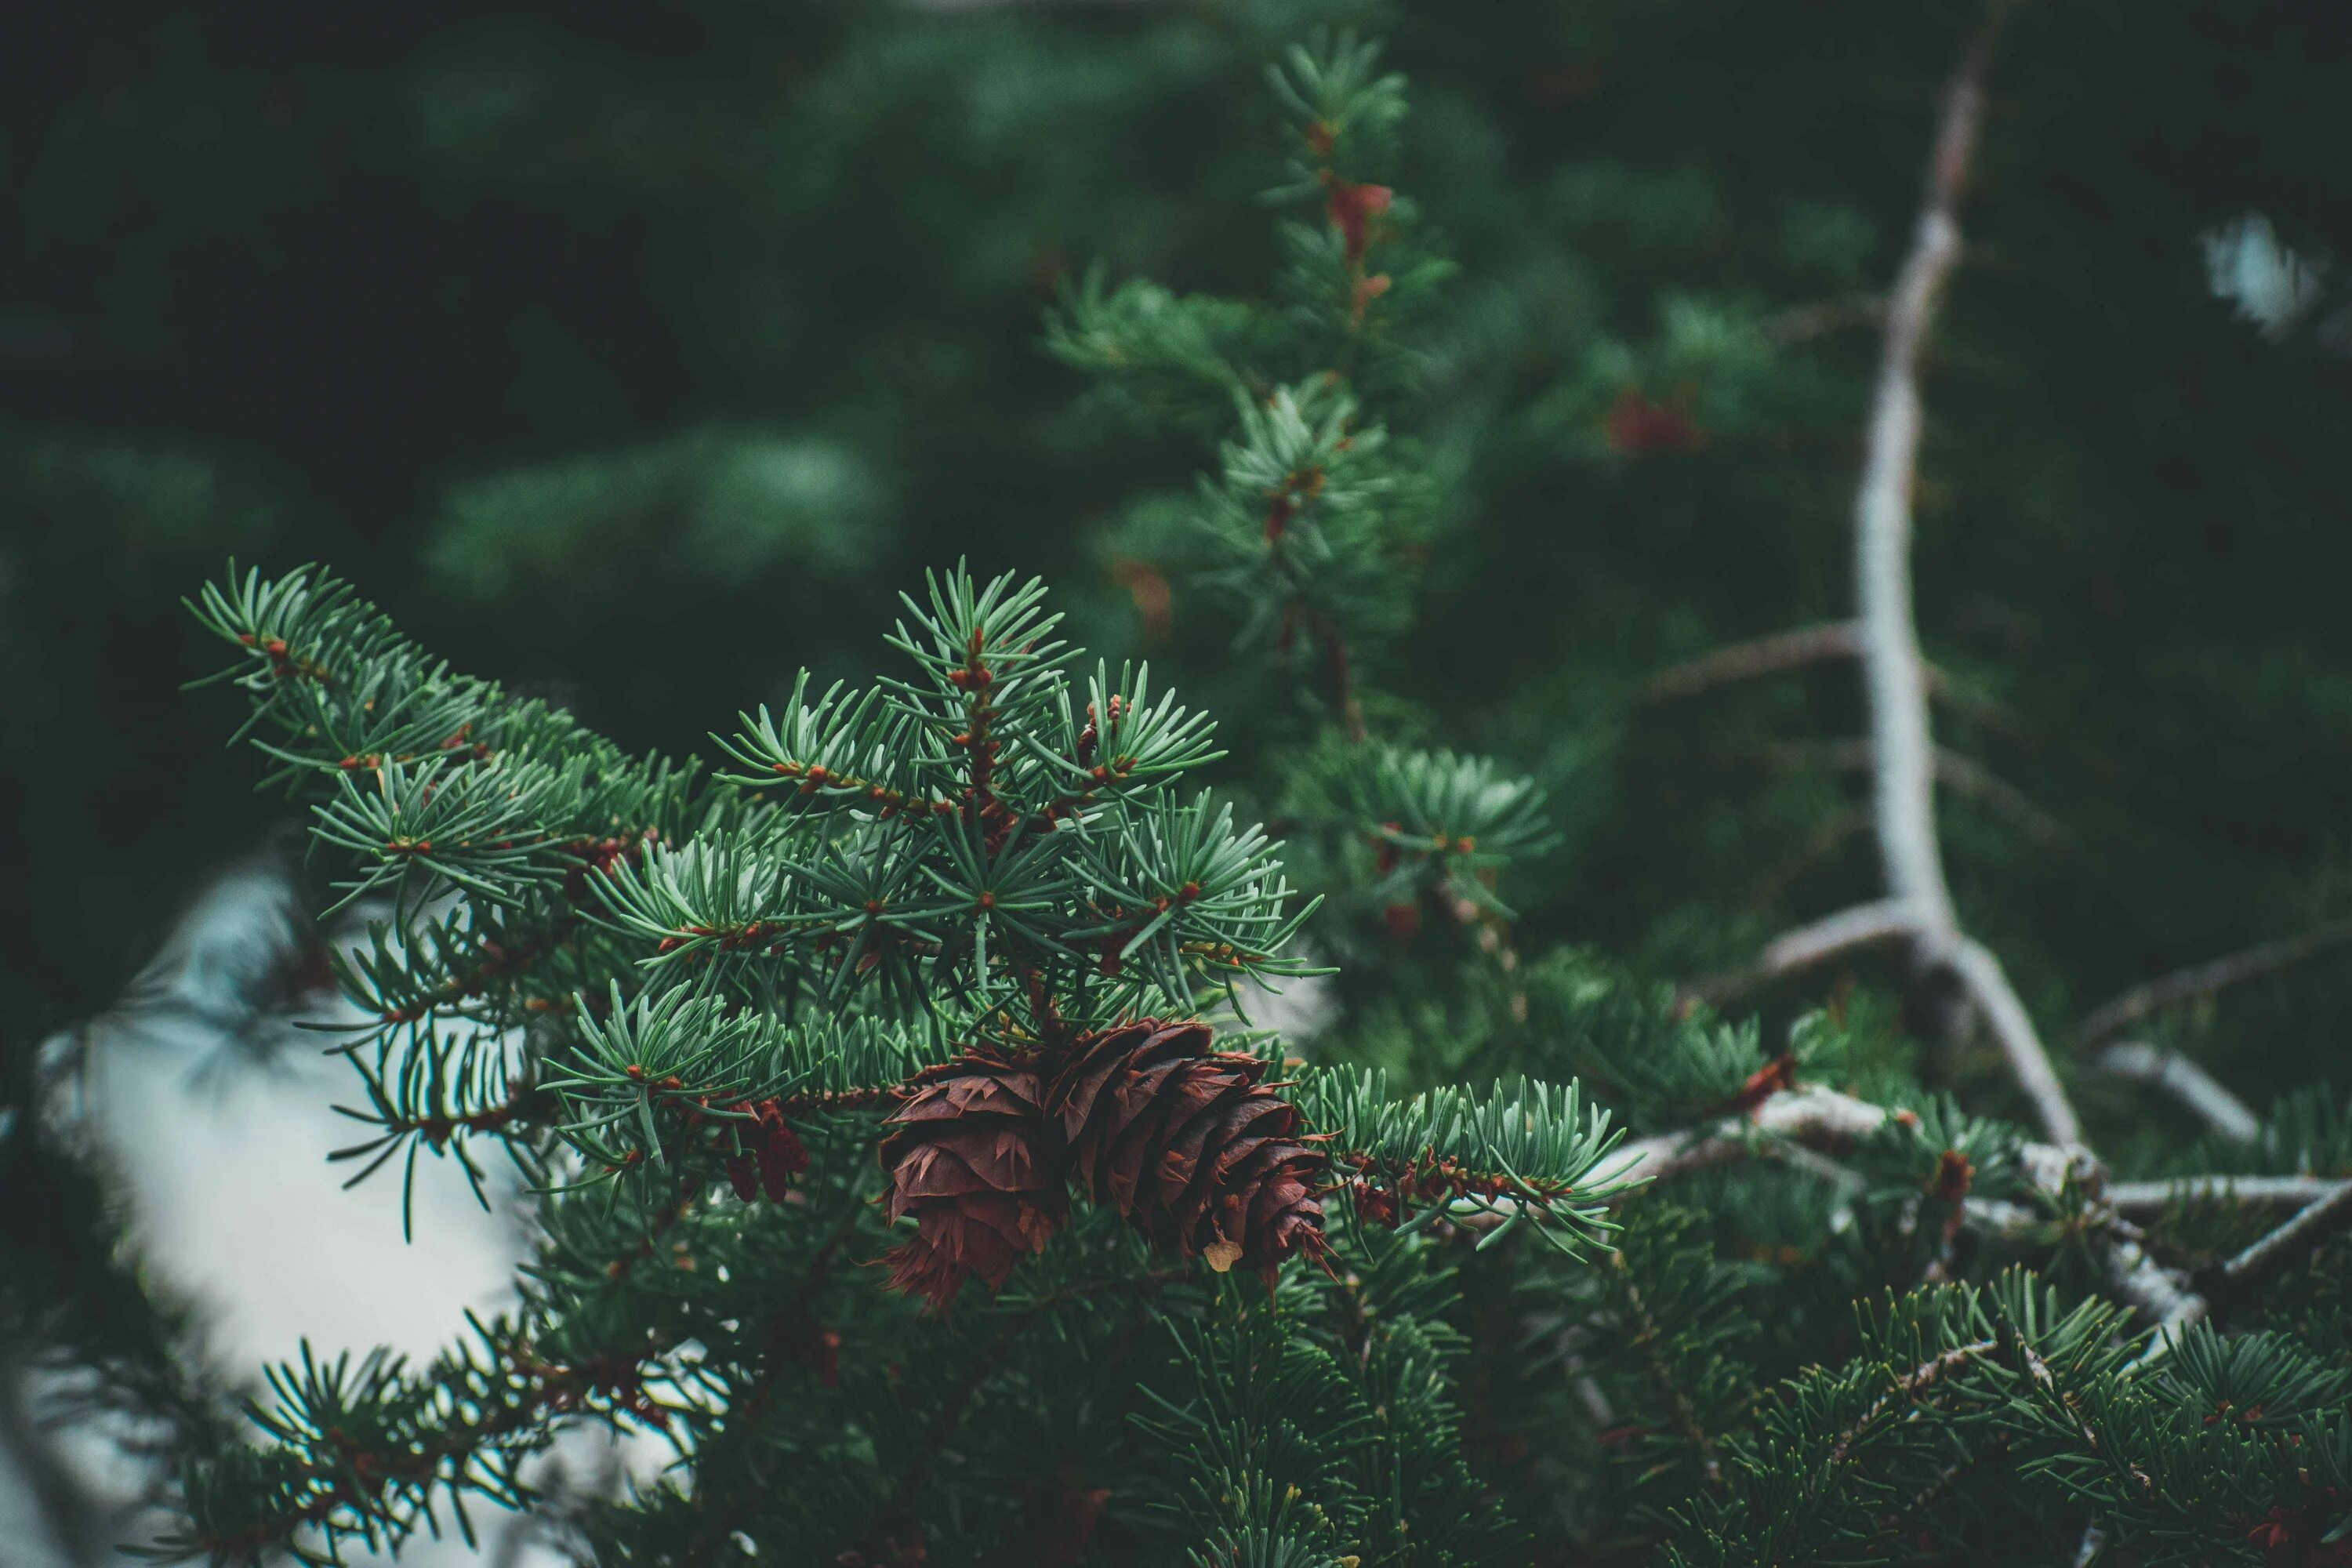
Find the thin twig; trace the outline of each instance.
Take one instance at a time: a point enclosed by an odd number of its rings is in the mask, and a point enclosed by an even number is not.
[[[1903,900],[1886,900],[1855,906],[1784,933],[1765,946],[1755,963],[1741,971],[1701,982],[1689,988],[1692,994],[1715,1005],[1774,980],[1814,967],[1853,949],[1914,936],[1921,924],[1921,911]]]
[[[1860,626],[1855,621],[1843,621],[1801,627],[1727,646],[1655,673],[1643,683],[1643,697],[1659,702],[1688,697],[1720,685],[1834,659],[1856,657],[1861,647]]]
[[[2068,837],[2063,824],[2037,805],[2021,790],[1969,756],[1940,745],[1934,748],[1932,769],[1937,784],[1979,802],[1994,811],[2008,817],[2038,844],[2055,844]],[[1841,741],[1779,744],[1768,754],[1801,765],[1809,764],[1855,772],[1870,771],[1874,765],[1874,748],[1866,737]]]
[[[2306,1206],[2352,1185],[2352,1181],[2321,1176],[2261,1176],[2221,1174],[2116,1184],[2108,1188],[2107,1200],[2118,1212],[2129,1215],[2157,1214],[2179,1202],[2200,1200],[2220,1200],[2248,1205]]]
[[[1744,894],[1739,904],[1750,913],[1771,909],[1797,879],[1812,869],[1850,838],[1871,828],[1868,811],[1848,806],[1825,816],[1800,847],[1774,866]]]
[[[2083,1418],[2075,1402],[2060,1386],[2045,1361],[2020,1334],[2013,1343],[2031,1380],[2064,1412],[2091,1452],[2099,1453],[2101,1447],[2095,1434]]]
[[[1861,651],[1858,622],[1846,621],[1800,627],[1727,646],[1654,673],[1640,687],[1643,700],[1651,703],[1681,700],[1722,686],[1841,658],[1856,657]],[[2015,736],[2032,733],[2016,714],[1989,694],[1956,679],[1931,660],[1922,664],[1923,682],[1930,697],[1973,720]]]
[[[1806,1086],[1775,1094],[1745,1115],[1730,1117],[1705,1128],[1633,1141],[1612,1151],[1586,1179],[1589,1191],[1621,1186],[1628,1196],[1644,1183],[1706,1166],[1755,1156],[1775,1137],[1812,1148],[1841,1149],[1876,1131],[1895,1113],[1885,1108],[1827,1089]],[[2137,1229],[2116,1221],[2101,1228],[2109,1281],[2116,1295],[2158,1326],[2176,1330],[2205,1313],[2206,1304],[2183,1276],[2161,1267],[2138,1245]],[[2077,1144],[2028,1143],[2018,1149],[2019,1170],[2034,1187],[2053,1195],[2076,1177],[2097,1178],[2098,1167]],[[2019,1205],[1969,1200],[1969,1218],[2003,1232],[2028,1228],[2033,1217]],[[1465,1226],[1484,1228],[1480,1219],[1464,1215]]]
[[[1868,1428],[1899,1402],[1907,1404],[1953,1372],[1997,1348],[1998,1341],[1987,1338],[1948,1349],[1897,1378],[1891,1388],[1870,1405],[1833,1443],[1827,1461],[1832,1468],[1843,1463]]]
[[[2031,1380],[2068,1418],[2088,1450],[2095,1455],[2103,1454],[2103,1444],[2082,1411],[2076,1395],[2062,1387],[2044,1358],[2020,1334],[2012,1342]],[[2154,1480],[2140,1465],[2126,1458],[2122,1467],[2137,1483],[2143,1496],[2152,1496],[2156,1489]]]
[[[1996,1433],[1984,1446],[1970,1452],[1961,1460],[1946,1468],[1926,1489],[1904,1500],[1899,1511],[1881,1517],[1881,1526],[1890,1537],[1896,1535],[1896,1527],[1907,1521],[1921,1520],[1957,1488],[1958,1483],[1988,1462],[2006,1456],[2011,1438],[2008,1433]]]
[[[2077,1037],[2084,1047],[2096,1045],[2162,1008],[2291,966],[2332,947],[2352,941],[2352,921],[2341,921],[2291,937],[2270,941],[2206,963],[2181,968],[2125,991],[2088,1014],[2078,1027]]]
[[[1352,662],[1344,638],[1326,616],[1318,612],[1310,614],[1310,626],[1332,687],[1332,704],[1342,721],[1346,736],[1350,743],[1361,743],[1368,738],[1360,698],[1354,690]]]
[[[2336,1231],[2352,1225],[2352,1181],[2339,1184],[2336,1190],[2303,1208],[2294,1216],[2231,1258],[2221,1271],[2221,1279],[2230,1293],[2235,1294],[2262,1284],[2315,1248]]]
[[[2168,1355],[2185,1329],[2210,1313],[2208,1294],[2227,1303],[2244,1296],[2316,1248],[2336,1232],[2352,1224],[2352,1181],[2337,1184],[2336,1190],[2302,1208],[2288,1221],[2242,1251],[2206,1278],[2206,1293],[2189,1293],[2161,1316],[2150,1344],[2132,1364],[2137,1371]],[[2171,1276],[2147,1263],[2147,1270],[2168,1280]]]
[[[1933,766],[1937,782],[1960,795],[1979,800],[1988,807],[2009,817],[2039,845],[2061,844],[2070,837],[2063,824],[2038,805],[2022,791],[1974,760],[1948,747],[1938,746],[1934,752]]]
[[[2262,1121],[2252,1110],[2202,1068],[2181,1054],[2139,1043],[2126,1042],[2108,1046],[2089,1059],[2091,1066],[2111,1076],[2151,1085],[2169,1095],[2217,1134],[2233,1142],[2251,1143],[2260,1139]]]
[[[1840,300],[1822,301],[1785,310],[1769,318],[1762,326],[1766,341],[1775,349],[1787,348],[1836,330],[1853,326],[1878,326],[1883,322],[1885,306],[1884,300],[1868,295]]]

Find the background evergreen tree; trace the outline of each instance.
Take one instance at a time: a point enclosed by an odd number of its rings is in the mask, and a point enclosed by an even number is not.
[[[38,1093],[29,1040],[90,1008],[172,901],[275,809],[231,763],[197,760],[205,710],[169,688],[207,666],[166,605],[226,547],[275,557],[299,540],[392,604],[422,641],[548,697],[638,753],[683,748],[801,666],[863,680],[886,599],[924,563],[1045,565],[1076,633],[1113,656],[1148,651],[1229,753],[1209,774],[1287,838],[1292,881],[1327,896],[1303,952],[1338,965],[1337,1009],[1286,1045],[1331,1076],[1292,1092],[1307,1124],[1344,1133],[1338,1284],[1292,1266],[1269,1317],[1139,1254],[1041,1256],[948,1330],[910,1320],[898,1383],[826,1384],[825,1238],[751,1246],[772,1209],[711,1210],[745,1294],[799,1305],[712,1377],[762,1415],[752,1448],[818,1453],[854,1409],[874,1451],[832,1458],[841,1493],[762,1502],[746,1539],[831,1539],[946,1560],[1049,1550],[1206,1552],[1212,1560],[2327,1559],[2345,1499],[2339,1199],[2351,1163],[2334,1040],[2344,931],[2326,737],[2345,688],[2323,531],[2343,396],[2340,176],[2327,160],[2342,26],[2324,10],[1969,6],[1817,26],[1763,7],[1575,6],[1556,16],[1475,19],[1298,8],[406,22],[372,36],[168,20],[126,69],[66,21],[19,60],[72,61],[27,84],[6,161],[20,225],[10,438],[11,778],[23,799],[10,1093]],[[677,1332],[717,1302],[623,1291],[607,1318],[546,1282],[516,1322],[548,1312],[584,1338],[534,1373],[507,1324],[421,1374],[303,1373],[270,1458],[199,1468],[197,1528],[278,1526],[331,1498],[362,1531],[403,1529],[451,1479],[499,1497],[545,1421],[728,1419],[604,1372],[647,1320]],[[1528,1071],[1608,1104],[1663,1179],[1617,1208],[1617,1249],[1558,1259],[1381,1106]],[[1885,468],[1910,551],[1947,910],[1889,880],[1887,707],[1864,701],[1852,554],[1890,362],[1925,400],[1916,460]],[[171,1311],[93,1319],[54,1310],[61,1277],[94,1300],[135,1303],[136,1281],[53,1262],[107,1254],[92,1189],[21,1114],[7,1126],[13,1179],[70,1197],[20,1206],[9,1258],[16,1342],[112,1360],[124,1399],[183,1413],[176,1447],[221,1440],[203,1392],[174,1383]],[[635,875],[608,804],[564,775],[570,721],[309,623],[419,707],[390,742],[343,757],[440,746],[490,701],[552,767],[530,809],[580,820],[538,845],[439,864],[482,911],[450,943],[583,877]],[[462,1153],[519,1090],[504,1058],[362,1055],[389,1142]],[[554,1063],[582,1047],[544,1016],[633,969],[592,945],[560,982],[500,982],[484,1025],[537,1020],[531,1048]],[[611,1560],[666,1561],[712,1521],[703,1498],[597,1513],[578,1527]],[[1158,1354],[1137,1410],[1076,1411],[1049,1391],[1057,1368]],[[345,790],[329,837],[373,853],[372,813],[517,809],[438,791]],[[1262,64],[1320,22],[1373,22],[1407,94],[1330,41],[1264,92]],[[355,976],[397,1014],[466,953],[413,939]],[[1929,206],[1965,237],[1947,279],[1911,226],[1939,137],[1966,142]],[[788,1047],[869,1069],[864,1091],[928,1058],[793,1033]],[[793,1133],[835,1194],[879,1129]],[[1408,1455],[1363,1412],[1398,1409],[1364,1379],[1402,1378],[1433,1436]],[[215,604],[264,696],[285,680],[235,595]],[[919,1472],[881,1463],[887,1419],[951,1430]],[[663,837],[711,829],[695,793],[650,773]],[[429,879],[373,872],[362,908],[420,919]],[[633,1248],[662,1211],[652,1197],[562,1249]],[[1007,1457],[1062,1447],[1132,1469],[1026,1476]],[[790,1415],[742,1396],[761,1364],[814,1385]],[[377,1424],[339,1459],[304,1412],[346,1407]],[[431,1478],[392,1471],[353,1485],[350,1454],[433,1454]],[[487,1402],[446,1456],[436,1389]],[[565,1102],[541,1099],[511,1128],[528,1164]],[[136,738],[77,746],[61,727],[105,712]],[[702,1450],[713,1496],[765,1472]],[[2136,1334],[2215,1310],[2154,1361]],[[1424,1547],[1400,1521],[1496,1532]],[[1150,1353],[1118,1325],[1190,1323]],[[661,1128],[595,1135],[657,1160]]]

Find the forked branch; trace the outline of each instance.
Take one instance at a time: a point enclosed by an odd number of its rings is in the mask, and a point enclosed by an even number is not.
[[[1987,1023],[2042,1130],[2061,1144],[2080,1142],[2080,1124],[2033,1025],[1996,955],[1960,929],[1942,863],[1935,811],[1936,750],[1930,730],[1926,665],[1916,628],[1910,560],[1913,528],[1912,499],[1922,426],[1921,363],[1936,309],[1961,252],[1958,211],[1962,187],[1981,127],[1993,29],[1990,25],[1975,37],[1947,88],[1914,240],[1888,303],[1884,346],[1854,512],[1857,653],[1864,672],[1874,773],[1874,816],[1887,902],[1869,909],[1906,909],[1915,963],[1955,976]],[[1798,941],[1800,956],[1818,945]],[[1786,937],[1770,951],[1790,952]]]
[[[1614,1150],[1587,1178],[1594,1189],[1638,1178],[1661,1179],[1696,1169],[1753,1157],[1775,1140],[1817,1151],[1839,1152],[1881,1129],[1896,1112],[1831,1089],[1808,1086],[1774,1094],[1747,1113],[1724,1119],[1711,1126],[1634,1141]],[[2113,1292],[2161,1329],[2176,1331],[2207,1313],[2207,1305],[2184,1276],[2158,1263],[2140,1247],[2136,1228],[2117,1221],[2102,1226],[2093,1239]],[[2018,1151],[2020,1171],[2032,1185],[2053,1197],[2071,1183],[2100,1181],[2101,1168],[2078,1145],[2029,1142]],[[2032,1222],[2031,1214],[2012,1205],[1989,1205],[1970,1199],[1970,1219],[2000,1229]]]

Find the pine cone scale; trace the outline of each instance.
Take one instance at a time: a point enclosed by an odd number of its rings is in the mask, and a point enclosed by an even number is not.
[[[924,1297],[934,1310],[943,1310],[970,1277],[999,1288],[1021,1257],[1039,1251],[1067,1219],[1061,1143],[1044,1111],[1045,1089],[1034,1068],[971,1054],[918,1074],[904,1102],[890,1118],[879,1156],[888,1177],[884,1209],[892,1221],[913,1215],[918,1234],[889,1255],[891,1287]]]
[[[1201,1151],[1223,1123],[1217,1111],[1242,1087],[1169,1073],[1157,1078],[1162,1087],[1137,1108],[1133,1120],[1119,1131],[1106,1154],[1100,1155],[1097,1169],[1106,1175],[1108,1193],[1097,1193],[1127,1208],[1148,1174],[1147,1166],[1178,1160],[1183,1171],[1197,1165]]]
[[[1324,1157],[1298,1137],[1297,1112],[1263,1083],[1266,1065],[1253,1057],[1216,1051],[1207,1025],[1144,1020],[1074,1041],[1067,1061],[1048,1087],[1047,1101],[1066,1140],[1071,1178],[1096,1200],[1114,1205],[1156,1247],[1185,1257],[1204,1257],[1219,1270],[1239,1263],[1271,1276],[1282,1259],[1301,1252],[1318,1257],[1324,1248],[1320,1204],[1314,1192]]]
[[[1160,1251],[1205,1259],[1220,1272],[1238,1263],[1272,1278],[1280,1262],[1300,1252],[1318,1258],[1326,1248],[1318,1185],[1325,1164],[1318,1148],[1301,1137],[1298,1112],[1264,1082],[1267,1065],[1253,1056],[1217,1051],[1206,1024],[1144,1019],[1077,1037],[1050,1058],[1013,1060],[975,1054],[918,1074],[882,1147],[887,1215],[917,1219],[917,1235],[891,1254],[892,1284],[943,1308],[971,1277],[999,1287],[1022,1256],[1040,1250],[1066,1221],[1067,1186],[1116,1209]]]

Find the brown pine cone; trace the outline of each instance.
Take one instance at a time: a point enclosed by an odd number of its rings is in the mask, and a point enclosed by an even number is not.
[[[974,1275],[999,1288],[1023,1253],[1038,1251],[1066,1221],[1067,1208],[1058,1137],[1043,1110],[1044,1087],[1034,1068],[975,1054],[924,1069],[911,1080],[909,1097],[887,1121],[894,1128],[879,1147],[887,1175],[886,1214],[892,1222],[909,1213],[918,1217],[918,1235],[890,1253],[890,1287],[923,1296],[934,1310],[944,1310],[966,1280]]]
[[[1204,1258],[1220,1273],[1238,1264],[1272,1279],[1280,1261],[1300,1252],[1318,1258],[1324,1250],[1322,1209],[1315,1190],[1326,1161],[1318,1149],[1300,1138],[1297,1111],[1262,1084],[1266,1064],[1253,1057],[1215,1051],[1206,1024],[1145,1019],[1077,1038],[1048,1089],[1046,1103],[1067,1143],[1070,1174],[1096,1201],[1114,1205],[1160,1250]]]

